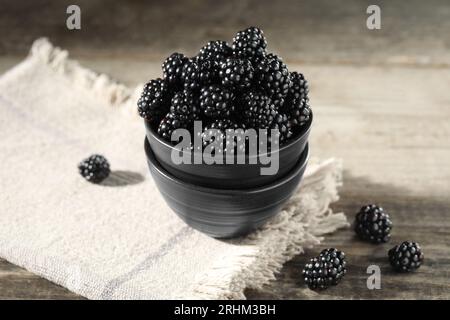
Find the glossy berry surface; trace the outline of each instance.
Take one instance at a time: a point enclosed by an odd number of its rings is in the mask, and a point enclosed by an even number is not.
[[[169,89],[168,85],[163,79],[159,78],[154,80],[149,81],[144,87],[141,96],[138,101],[138,112],[140,116],[152,122],[156,121],[161,115],[168,111],[172,94]]]
[[[217,85],[210,85],[212,86],[203,87],[200,92],[200,109],[206,117],[213,118],[227,118],[231,115],[234,110],[234,93],[228,89]]]
[[[340,282],[346,273],[346,259],[344,253],[334,248],[326,249],[321,252],[318,257],[311,259],[305,266],[302,273],[306,284],[307,284],[310,289],[325,289],[331,286],[336,285]]]
[[[163,62],[162,66],[164,78],[166,79],[168,83],[176,85],[181,85],[182,81],[181,77],[183,68],[186,62],[188,62],[188,58],[182,54],[178,53],[173,53]]]
[[[368,204],[370,205],[363,206],[357,214],[355,218],[355,224],[354,226],[356,234],[363,240],[369,241],[375,243],[379,243],[388,242],[390,239],[391,235],[390,235],[393,225],[388,214],[384,210],[383,208],[378,206],[374,204]]]
[[[267,95],[263,93],[249,91],[243,94],[240,99],[240,104],[245,122],[248,128],[261,129],[266,129],[270,127],[274,119],[277,114],[277,110],[275,106]]]
[[[226,61],[221,64],[220,71],[219,75],[222,83],[225,87],[233,88],[238,90],[242,90],[250,87],[252,83],[254,74],[254,70],[249,60],[245,59],[228,58]]]
[[[424,255],[421,248],[418,243],[406,241],[401,244],[396,246],[389,250],[388,254],[388,258],[391,265],[395,271],[400,272],[410,272],[415,270],[420,267],[424,260]]]
[[[244,30],[238,32],[233,39],[232,50],[233,48],[233,54],[237,57],[246,58],[252,61],[256,60],[259,57],[264,56],[266,52],[267,42],[265,38],[264,34],[262,30],[256,27],[251,27]]]
[[[100,183],[109,176],[110,172],[110,165],[107,159],[103,155],[94,154],[80,162],[78,166],[79,171],[80,175],[84,177],[88,181],[94,183]]]

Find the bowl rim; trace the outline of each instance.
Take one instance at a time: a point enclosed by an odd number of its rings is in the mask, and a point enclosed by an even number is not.
[[[163,168],[161,164],[157,160],[149,142],[147,137],[145,137],[144,146],[147,160],[156,171],[166,179],[181,186],[201,192],[219,194],[236,195],[260,193],[276,188],[294,178],[308,163],[310,153],[309,142],[306,143],[305,148],[302,152],[296,164],[287,174],[272,182],[263,186],[244,189],[229,189],[213,188],[201,186],[192,183],[186,182],[176,177]]]
[[[289,148],[294,145],[304,137],[310,130],[312,126],[313,118],[313,112],[311,111],[309,120],[303,127],[301,131],[297,134],[296,138],[290,141],[277,150],[278,153],[280,153],[284,150]],[[163,145],[168,148],[173,149],[175,148],[175,146],[164,140],[158,135],[152,127],[151,123],[146,119],[144,119],[145,126],[151,134],[154,139],[158,141],[158,143]],[[257,157],[260,155],[253,155],[250,157],[246,153],[246,159],[251,158]],[[194,150],[194,155],[199,151]],[[261,155],[267,155],[267,152]]]

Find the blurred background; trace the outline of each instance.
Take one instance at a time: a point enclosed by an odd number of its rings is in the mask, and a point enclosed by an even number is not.
[[[450,2],[446,0],[419,1],[323,0],[287,0],[283,1],[241,0],[214,1],[194,0],[110,1],[106,0],[48,1],[38,0],[28,1],[0,0],[0,73],[5,71],[24,59],[34,39],[45,36],[55,45],[68,50],[72,58],[95,71],[107,73],[120,82],[133,86],[162,75],[160,67],[163,60],[175,50],[193,56],[209,40],[231,40],[237,31],[253,25],[263,29],[268,41],[268,49],[282,57],[290,69],[304,73],[310,84],[310,98],[315,117],[311,140],[312,155],[320,158],[335,157],[344,159],[344,185],[334,209],[346,212],[350,222],[361,205],[373,202],[382,205],[391,215],[395,224],[394,243],[414,239],[425,248],[427,262],[409,283],[386,271],[382,290],[369,291],[366,287],[366,269],[369,264],[381,261],[373,257],[382,255],[382,249],[371,248],[354,241],[351,229],[340,232],[327,238],[322,247],[338,247],[353,257],[347,281],[314,298],[449,298],[450,284],[448,245],[450,241],[450,165]],[[0,297],[77,298],[65,290],[0,260]],[[307,298],[299,284],[301,268],[309,252],[287,264],[274,282],[262,290],[246,292],[249,298]],[[68,30],[66,26],[66,9],[73,3],[81,8],[81,30]],[[376,3],[381,9],[381,30],[368,30],[366,7]]]

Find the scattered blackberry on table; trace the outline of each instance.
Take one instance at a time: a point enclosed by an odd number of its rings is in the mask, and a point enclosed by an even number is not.
[[[165,80],[159,78],[154,80],[150,80],[144,87],[141,96],[138,101],[138,112],[140,116],[152,122],[156,121],[164,114],[168,111],[172,94]]]
[[[245,59],[229,58],[223,62],[220,67],[220,71],[219,75],[224,86],[233,88],[239,90],[245,89],[251,86],[254,74],[254,70],[249,60]]]
[[[230,90],[226,88],[216,85],[210,85],[201,89],[200,94],[200,109],[206,117],[213,118],[228,118],[234,110],[234,93]]]
[[[107,159],[103,155],[94,154],[80,162],[78,166],[79,172],[87,181],[94,183],[100,183],[109,176],[110,172],[110,165]]]
[[[243,94],[240,99],[240,103],[242,110],[244,120],[248,128],[261,129],[265,129],[269,128],[277,114],[277,110],[275,106],[270,99],[266,94],[250,91]]]
[[[274,118],[273,123],[272,121],[271,129],[277,129],[279,133],[279,139],[281,145],[284,142],[289,140],[293,135],[292,126],[291,127],[291,122],[286,114],[280,113],[278,113]]]
[[[262,30],[256,27],[251,27],[244,30],[238,32],[233,39],[232,49],[235,56],[242,58],[246,58],[254,62],[258,57],[264,56],[266,52],[267,42],[265,38],[264,34]]]
[[[401,244],[396,246],[389,250],[388,255],[389,261],[394,270],[398,272],[410,272],[415,270],[419,268],[423,262],[424,258],[421,248],[418,243],[406,241]]]
[[[346,273],[346,261],[344,253],[334,248],[326,249],[321,252],[318,257],[312,259],[305,266],[302,273],[306,284],[307,284],[310,289],[325,289],[333,285],[337,285]]]
[[[259,87],[263,88],[277,108],[282,106],[291,86],[291,78],[287,67],[277,55],[269,54],[264,58],[263,58],[256,68],[255,73],[256,81]]]
[[[182,84],[182,71],[184,66],[189,60],[185,55],[178,53],[173,53],[163,62],[162,66],[164,77],[167,81],[167,82],[171,84],[178,85]]]
[[[354,226],[356,234],[363,240],[369,241],[375,243],[379,243],[388,242],[390,239],[390,233],[392,229],[392,223],[388,214],[384,210],[383,208],[378,206],[374,204],[363,206],[357,214],[355,220],[355,226]]]

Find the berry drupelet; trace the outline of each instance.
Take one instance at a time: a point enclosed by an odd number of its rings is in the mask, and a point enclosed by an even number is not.
[[[267,43],[262,30],[256,27],[251,27],[244,30],[238,32],[233,39],[232,49],[235,56],[242,58],[246,58],[250,60],[250,61],[254,61],[258,58],[265,55],[266,51]]]
[[[211,86],[203,87],[200,91],[200,109],[205,116],[211,118],[227,118],[231,115],[234,110],[234,93],[228,89],[217,85],[209,85]]]
[[[369,241],[375,243],[379,243],[388,242],[390,239],[390,233],[392,229],[392,223],[388,214],[384,210],[383,208],[378,206],[374,204],[363,206],[357,214],[355,220],[355,226],[354,226],[356,234],[363,240]]]
[[[222,63],[220,67],[220,71],[219,75],[224,86],[239,90],[245,89],[251,86],[254,74],[254,70],[249,60],[245,59],[228,58]]]
[[[272,123],[274,119],[277,114],[277,110],[275,106],[270,99],[266,94],[257,92],[250,91],[243,94],[240,99],[240,104],[242,111],[244,121],[248,128],[261,129],[268,129]]]
[[[162,115],[168,111],[172,94],[166,81],[159,78],[154,80],[150,80],[144,87],[141,96],[138,101],[138,112],[140,116],[152,122],[158,121]]]
[[[87,181],[94,183],[100,183],[109,176],[110,172],[110,165],[107,159],[103,155],[94,154],[80,162],[78,166],[79,172]]]
[[[420,247],[418,243],[405,241],[401,244],[396,246],[389,250],[388,255],[389,261],[394,270],[398,272],[410,272],[415,270],[419,268],[423,262],[424,256]]]
[[[346,262],[345,255],[343,252],[333,248],[326,249],[321,252],[318,257],[311,259],[309,263],[305,265],[303,272],[303,276],[306,283],[310,289],[325,289],[332,285],[337,285],[346,273]]]
[[[262,88],[263,88],[277,108],[282,106],[291,86],[291,80],[287,66],[282,61],[280,58],[273,54],[269,54],[257,65],[255,72],[256,83]]]
[[[178,86],[182,84],[182,79],[181,79],[183,67],[187,63],[189,59],[182,54],[178,53],[174,53],[166,59],[162,65],[163,74],[168,83]]]

